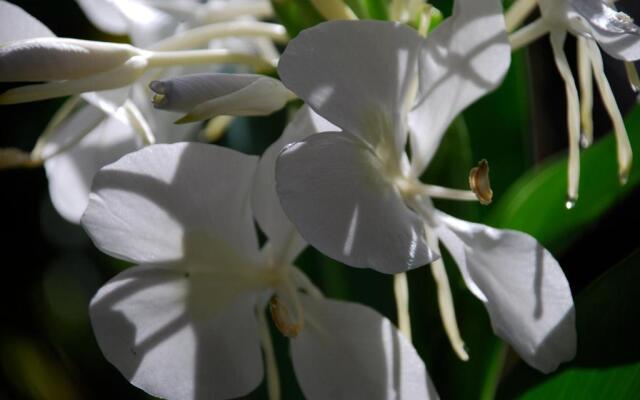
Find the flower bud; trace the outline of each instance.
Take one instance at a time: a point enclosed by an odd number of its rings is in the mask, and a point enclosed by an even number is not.
[[[158,81],[151,82],[150,88],[156,93],[152,100],[155,107],[160,109],[183,112],[187,114],[176,123],[192,122],[211,118],[219,115],[242,116],[258,116],[271,114],[284,106],[291,98],[291,94],[280,81],[269,77],[260,75],[240,74],[207,73],[189,75]]]

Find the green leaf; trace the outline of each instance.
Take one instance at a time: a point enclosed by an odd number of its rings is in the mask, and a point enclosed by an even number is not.
[[[569,211],[565,208],[567,181],[567,156],[556,158],[530,171],[513,184],[505,194],[499,197],[486,221],[490,225],[524,231],[534,236],[548,248],[554,251],[562,250],[572,242],[579,232],[589,226],[633,189],[640,182],[640,165],[634,164],[627,185],[621,186],[618,181],[615,139],[613,135],[609,134],[581,154],[581,170],[580,197],[575,207]],[[625,120],[634,153],[640,155],[640,137],[632,134],[640,129],[640,107],[635,107]]]
[[[640,326],[640,313],[636,312],[640,299],[640,292],[637,288],[637,284],[640,280],[640,250],[636,250],[632,255],[611,269],[580,294],[576,301],[578,347],[576,359],[551,375],[546,376],[522,364],[517,366],[511,374],[501,383],[498,394],[500,398],[546,399],[551,398],[636,399],[640,390],[640,346],[637,333]]]
[[[279,22],[283,24],[292,38],[296,36],[300,31],[325,21],[325,20],[318,12],[309,0],[271,0],[272,5]]]

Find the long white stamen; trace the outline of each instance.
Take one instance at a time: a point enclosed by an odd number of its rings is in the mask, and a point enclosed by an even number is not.
[[[236,37],[249,36],[264,37],[270,39],[276,43],[285,44],[289,39],[286,29],[282,25],[271,23],[255,21],[234,21],[230,22],[223,22],[211,24],[183,32],[161,41],[154,45],[151,49],[155,51],[169,51],[194,48],[207,44],[211,40],[228,37]]]
[[[46,144],[48,143],[51,135],[55,130],[69,115],[75,109],[82,99],[79,95],[74,95],[64,102],[62,106],[58,109],[49,122],[41,136],[38,139],[31,153],[31,158],[34,160],[40,160],[43,158],[42,153]]]
[[[632,163],[632,151],[627,132],[622,116],[609,83],[605,75],[604,70],[602,56],[598,47],[594,41],[589,41],[588,44],[589,55],[592,63],[594,76],[604,103],[606,109],[613,123],[616,140],[618,164],[618,172],[620,183],[626,184]]]
[[[281,391],[279,377],[279,372],[277,364],[272,340],[264,310],[256,309],[256,313],[258,316],[259,326],[261,342],[266,364],[267,386],[269,397],[270,400],[279,400],[281,396]]]
[[[589,147],[593,141],[593,119],[592,115],[593,103],[593,75],[591,63],[589,55],[588,42],[590,40],[578,35],[577,40],[577,57],[578,75],[580,86],[581,129],[581,144],[583,148]]]
[[[396,184],[405,196],[410,196],[417,195],[451,200],[464,201],[478,201],[476,194],[472,191],[468,190],[452,189],[436,185],[424,184],[416,180],[412,181],[401,179]]]
[[[632,88],[636,93],[640,92],[640,77],[634,63],[626,61],[624,63],[628,79],[630,84]]]
[[[347,5],[341,0],[310,0],[313,5],[316,9],[325,19],[330,20],[357,20],[358,18],[348,5]]]
[[[580,161],[579,157],[580,147],[580,115],[579,96],[573,76],[563,48],[566,37],[566,31],[553,31],[550,36],[556,66],[564,81],[567,100],[567,112],[568,134],[569,151],[568,162],[568,192],[566,206],[569,209],[573,207],[578,198],[579,181],[580,173]]]
[[[149,68],[168,67],[174,66],[208,64],[214,63],[219,64],[245,64],[253,67],[258,71],[267,71],[275,69],[276,60],[268,60],[251,54],[241,53],[235,53],[225,49],[207,49],[205,50],[191,50],[181,51],[153,52],[149,58]]]
[[[454,351],[461,360],[467,361],[469,356],[465,349],[465,344],[461,337],[456,317],[452,294],[445,267],[441,258],[431,263],[432,274],[436,283],[438,299],[438,303],[443,324],[451,345]],[[440,254],[440,250],[437,236],[433,230],[426,226],[427,236],[427,241],[431,249]]]
[[[398,320],[398,328],[410,342],[412,339],[411,322],[409,306],[409,288],[406,273],[400,273],[395,275],[394,276],[394,292],[396,304]]]
[[[509,39],[513,53],[514,52],[538,39],[539,38],[549,32],[549,27],[543,18],[538,18],[538,19],[523,27],[517,31],[509,35]]]
[[[140,111],[139,109],[131,100],[127,99],[127,100],[123,106],[126,113],[128,119],[135,132],[139,135],[144,145],[150,145],[156,143],[156,139],[146,119]]]
[[[507,32],[512,32],[520,26],[528,16],[532,13],[535,8],[537,4],[537,0],[516,0],[511,6],[505,13],[505,20],[506,24]]]

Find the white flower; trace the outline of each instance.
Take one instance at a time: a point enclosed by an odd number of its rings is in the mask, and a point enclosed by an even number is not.
[[[451,251],[469,288],[487,306],[495,332],[511,344],[528,363],[547,373],[575,354],[574,308],[568,284],[557,261],[531,237],[523,233],[499,230],[459,220],[433,209],[430,197],[466,200],[476,199],[474,193],[422,184],[418,179],[434,153],[447,125],[466,106],[498,85],[507,69],[510,55],[500,3],[496,1],[457,0],[453,17],[446,21],[425,41],[409,28],[396,24],[370,21],[325,23],[305,31],[290,43],[280,61],[279,72],[284,84],[309,104],[316,112],[341,128],[343,132],[323,132],[289,145],[281,154],[277,163],[277,189],[283,208],[306,241],[331,257],[355,267],[369,267],[385,273],[397,273],[435,261],[432,266],[440,291],[439,299],[445,325],[455,349],[462,359],[467,357],[458,333],[444,269],[436,253],[439,240]],[[404,152],[408,125],[411,137],[411,162]],[[414,101],[418,77],[420,82],[415,108]]]
[[[633,88],[637,91],[640,87],[640,81],[636,69],[631,62],[640,59],[640,29],[629,16],[616,10],[609,0],[537,0],[542,16],[513,34],[510,39],[515,50],[548,33],[550,38],[556,64],[559,72],[564,80],[567,99],[567,120],[569,136],[569,158],[567,208],[572,208],[578,198],[580,173],[579,153],[581,144],[586,148],[593,142],[593,131],[592,112],[593,96],[592,79],[595,79],[605,106],[613,123],[617,146],[618,174],[621,184],[626,183],[632,162],[632,152],[624,122],[613,93],[604,72],[602,56],[598,46],[612,57],[624,61]],[[567,33],[571,33],[578,38],[578,67],[580,83],[580,95],[564,51],[564,45]],[[514,5],[527,3],[536,4],[529,0],[521,0]],[[521,12],[519,16],[526,16],[526,12]],[[518,22],[514,19],[513,26]]]
[[[266,361],[271,393],[276,397],[272,348],[264,316],[264,308],[268,300],[272,317],[280,332],[290,337],[291,355],[297,378],[306,397],[311,399],[344,398],[390,399],[397,398],[437,398],[423,363],[415,350],[387,319],[367,307],[324,299],[303,273],[291,264],[304,245],[280,209],[273,188],[273,164],[281,144],[281,140],[265,154],[256,176],[257,158],[212,145],[194,144],[155,145],[128,155],[101,170],[96,176],[89,206],[82,223],[98,247],[109,254],[139,264],[115,277],[97,293],[91,304],[91,319],[98,342],[107,358],[135,385],[156,396],[173,399],[213,398],[218,399],[234,398],[247,394],[257,387],[263,375],[262,347]],[[305,110],[292,123],[282,140],[300,139],[300,132],[312,132],[327,125]],[[263,249],[259,248],[253,220],[253,213],[269,240]]]
[[[292,94],[276,79],[261,75],[241,74],[206,73],[181,76],[151,82],[149,86],[156,94],[153,98],[153,103],[156,108],[188,113],[176,123],[181,123],[191,122],[208,119],[220,115],[243,116],[257,116],[268,115],[282,108],[292,98]]]

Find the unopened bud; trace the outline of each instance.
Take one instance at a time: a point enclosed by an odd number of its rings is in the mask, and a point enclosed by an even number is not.
[[[483,159],[478,164],[478,166],[472,168],[469,174],[469,184],[470,188],[476,196],[480,203],[484,205],[488,205],[492,202],[493,192],[490,185],[489,174],[489,166],[487,160]]]

